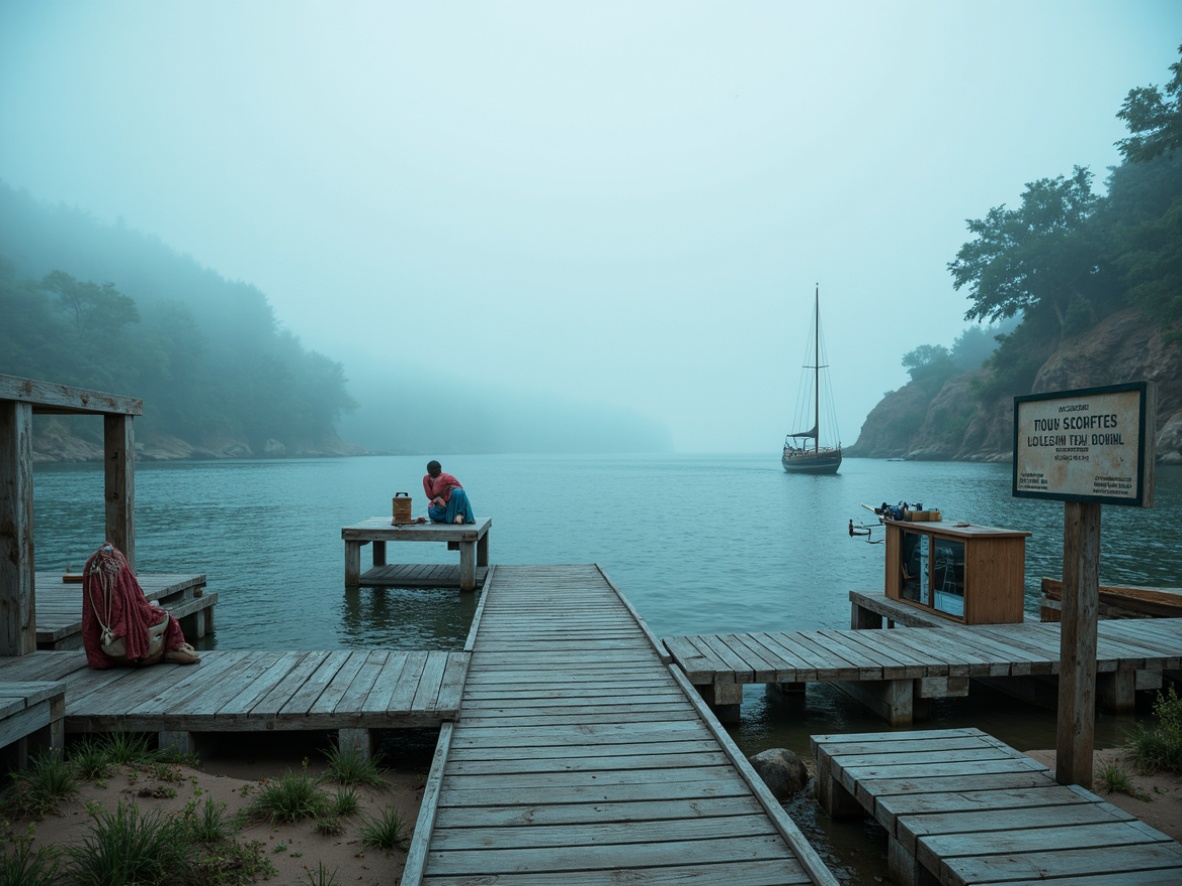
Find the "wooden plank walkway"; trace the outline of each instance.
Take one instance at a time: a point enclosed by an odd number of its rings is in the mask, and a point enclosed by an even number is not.
[[[456,717],[469,656],[466,652],[385,650],[291,651],[214,650],[202,652],[200,664],[90,670],[82,651],[39,651],[22,657],[0,658],[0,682],[61,681],[66,685],[64,724],[66,733],[125,731],[160,733],[161,743],[189,753],[200,733],[287,730],[341,730],[340,743],[372,749],[372,730],[435,726]]]
[[[36,640],[38,649],[82,649],[82,610],[83,596],[81,582],[64,582],[61,573],[37,572],[35,578]],[[205,591],[206,579],[205,574],[145,574],[136,577],[147,599],[156,601],[180,620],[187,640],[194,642],[214,630],[214,611],[219,595]]]
[[[995,883],[1023,886],[1047,882],[1076,886],[1182,882],[1182,845],[1079,786],[1061,786],[1046,767],[979,730],[967,729],[812,736],[811,745],[818,762],[817,797],[834,818],[870,815],[888,832],[888,861],[892,882],[901,885],[930,882],[959,886]]]
[[[497,883],[504,885],[725,882],[733,884],[837,883],[681,674],[668,666],[647,628],[602,572],[595,566],[496,566],[489,576],[469,641],[472,656],[458,721],[444,726],[408,858],[403,884]]]
[[[1025,623],[1021,624],[963,626],[950,623],[938,630],[831,630],[666,637],[664,644],[692,684],[707,690],[706,695],[715,704],[735,704],[745,683],[776,683],[844,682],[854,692],[860,686],[867,691],[861,697],[894,724],[911,722],[912,691],[920,698],[967,694],[969,678],[1003,678],[1058,674],[1060,653],[1060,627],[1058,623]],[[1119,679],[1126,689],[1132,687],[1137,671],[1169,671],[1182,665],[1182,619],[1101,620],[1098,629],[1097,664],[1098,680]]]
[[[0,750],[6,767],[16,769],[24,768],[31,749],[30,745],[47,747],[61,751],[64,745],[63,721],[65,685],[61,682],[45,681],[18,682],[0,682]]]

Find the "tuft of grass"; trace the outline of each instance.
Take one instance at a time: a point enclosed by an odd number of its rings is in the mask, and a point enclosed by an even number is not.
[[[251,820],[265,820],[271,822],[296,822],[309,818],[316,818],[328,811],[329,800],[320,789],[318,780],[309,776],[305,770],[298,774],[289,771],[282,776],[264,782],[244,812]]]
[[[60,882],[59,866],[60,862],[58,851],[45,846],[35,851],[31,848],[34,832],[31,828],[28,834],[10,837],[2,842],[11,843],[0,856],[0,886],[49,886]]]
[[[1133,794],[1133,789],[1129,776],[1125,769],[1116,763],[1108,763],[1101,768],[1097,776],[1105,791],[1109,793],[1120,793]]]
[[[187,803],[183,815],[183,819],[188,834],[191,840],[202,845],[210,846],[227,842],[231,839],[236,829],[225,816],[226,803],[215,803],[212,799],[207,799],[199,808],[196,799]]]
[[[318,867],[316,871],[308,870],[306,872],[307,882],[312,886],[336,886],[337,881],[336,877],[337,869],[331,871],[327,871],[324,866],[323,862],[319,862]]]
[[[1130,751],[1139,768],[1145,772],[1166,771],[1182,775],[1182,699],[1171,684],[1167,693],[1159,692],[1153,706],[1153,714],[1156,721],[1151,727],[1139,722],[1130,736]]]
[[[120,732],[113,732],[102,736],[96,742],[107,754],[108,758],[113,765],[136,764],[147,764],[162,759],[161,752],[152,747],[148,735]]]
[[[343,785],[366,785],[384,790],[389,787],[382,775],[382,771],[379,765],[380,757],[366,757],[357,746],[349,746],[343,751],[335,744],[323,752],[328,762],[327,777],[331,780]]]
[[[40,818],[55,811],[61,803],[78,793],[79,787],[74,767],[67,763],[56,752],[48,751],[31,756],[24,771],[12,773],[13,784],[5,797],[4,807],[17,817]]]
[[[158,812],[140,817],[137,805],[119,802],[114,812],[99,809],[93,812],[91,829],[80,846],[70,846],[67,852],[72,861],[69,877],[80,886],[110,886],[114,884],[160,884],[168,881],[187,868],[189,843],[180,819],[161,816]]]
[[[360,829],[360,836],[364,844],[388,851],[394,849],[405,849],[407,841],[406,827],[395,807],[388,805],[376,819],[367,820]]]
[[[113,762],[104,744],[92,738],[86,738],[69,748],[68,759],[75,767],[79,775],[83,778],[90,781],[100,781],[109,777],[113,768]]]
[[[360,806],[360,801],[355,790],[350,787],[339,787],[331,801],[331,811],[335,816],[346,817],[356,814]]]

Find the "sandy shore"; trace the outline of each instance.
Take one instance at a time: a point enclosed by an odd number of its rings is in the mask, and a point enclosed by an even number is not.
[[[336,882],[369,886],[398,882],[404,869],[404,851],[385,852],[364,847],[358,834],[362,819],[376,815],[392,804],[406,823],[408,838],[417,817],[428,763],[418,755],[408,769],[386,769],[387,790],[358,789],[362,811],[347,822],[344,834],[328,837],[318,833],[313,822],[251,825],[239,833],[239,840],[259,840],[278,872],[271,883],[306,883],[320,868],[336,874]],[[36,845],[64,846],[80,842],[90,829],[87,803],[96,803],[113,810],[117,802],[135,801],[143,815],[153,811],[180,812],[189,801],[224,803],[229,817],[247,805],[260,782],[301,768],[306,758],[309,772],[323,771],[322,756],[288,751],[262,760],[246,755],[211,760],[198,769],[179,767],[179,780],[160,781],[124,771],[100,785],[86,784],[81,794],[55,814],[36,824]],[[1142,775],[1120,749],[1096,751],[1095,773],[1111,761],[1120,764],[1130,778],[1131,793],[1108,793],[1098,778],[1093,790],[1103,798],[1177,840],[1182,841],[1182,777],[1164,774]],[[1031,757],[1053,768],[1055,753],[1052,749],[1027,752]]]
[[[323,756],[315,751],[303,757],[286,752],[264,760],[241,755],[208,761],[199,768],[176,766],[178,778],[156,779],[126,768],[99,784],[84,783],[80,795],[62,806],[58,813],[35,823],[36,835],[35,846],[65,846],[81,843],[90,830],[92,820],[86,809],[93,802],[113,811],[118,802],[134,802],[143,816],[153,812],[180,813],[190,801],[226,803],[226,817],[232,817],[247,805],[263,780],[301,769],[305,758],[310,773],[323,771]],[[356,789],[360,802],[359,813],[345,820],[345,832],[336,836],[321,836],[312,821],[289,824],[252,823],[237,834],[239,842],[258,840],[265,846],[264,853],[279,872],[269,880],[275,883],[308,883],[320,868],[336,874],[335,883],[380,886],[400,882],[406,854],[401,849],[388,852],[363,846],[359,834],[363,821],[380,815],[388,806],[396,808],[409,837],[416,821],[427,769],[385,769],[386,790],[364,787]],[[15,831],[24,832],[27,822],[13,822]],[[336,793],[334,784],[324,786],[330,796]]]

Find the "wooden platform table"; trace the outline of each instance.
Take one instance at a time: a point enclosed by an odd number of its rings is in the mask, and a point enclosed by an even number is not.
[[[473,524],[418,523],[394,525],[389,517],[375,517],[341,528],[345,547],[345,586],[356,587],[366,583],[366,577],[387,565],[387,543],[393,541],[448,543],[449,548],[458,548],[460,556],[459,585],[461,590],[472,590],[476,589],[477,567],[488,567],[490,518],[478,516]],[[373,569],[363,575],[361,569],[361,546],[372,543]]]

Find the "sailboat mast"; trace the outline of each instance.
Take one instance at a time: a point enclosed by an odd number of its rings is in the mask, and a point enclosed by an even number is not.
[[[819,370],[820,366],[819,335],[819,284],[815,284],[814,329],[815,334],[814,351],[814,428],[816,432],[814,439],[814,451],[819,452],[820,431],[819,426]]]

